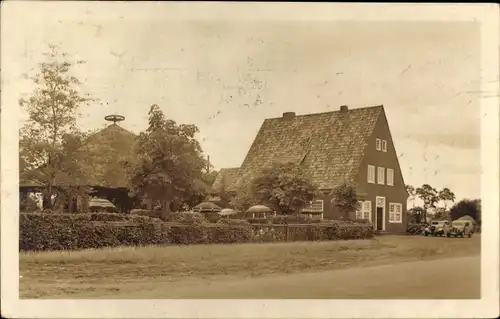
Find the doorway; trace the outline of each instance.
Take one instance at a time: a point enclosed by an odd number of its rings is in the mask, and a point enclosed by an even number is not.
[[[376,230],[383,230],[383,208],[381,207],[377,207],[376,210]]]
[[[386,199],[385,197],[377,196],[376,199],[376,217],[375,230],[380,231],[385,231],[386,226],[385,217],[385,207]]]

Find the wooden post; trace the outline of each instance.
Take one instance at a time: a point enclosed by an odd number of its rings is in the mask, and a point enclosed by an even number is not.
[[[287,223],[285,226],[285,235],[286,233],[285,238],[287,243],[289,240],[290,235],[289,232],[289,227]]]

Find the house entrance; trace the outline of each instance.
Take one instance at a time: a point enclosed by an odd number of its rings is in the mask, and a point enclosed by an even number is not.
[[[376,215],[375,230],[379,231],[380,230],[385,231],[385,206],[386,201],[385,197],[377,196],[376,199]]]
[[[383,230],[383,208],[381,207],[377,207],[376,212],[377,217],[376,220],[376,230]]]

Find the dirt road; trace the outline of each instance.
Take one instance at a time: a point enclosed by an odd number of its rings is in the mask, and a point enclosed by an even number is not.
[[[478,255],[473,257],[449,258],[436,260],[399,263],[387,265],[298,274],[282,275],[276,275],[254,278],[234,278],[222,277],[218,279],[200,279],[167,283],[159,282],[144,284],[136,283],[134,287],[124,287],[118,291],[101,294],[88,292],[84,294],[73,295],[72,298],[115,298],[146,299],[195,298],[274,299],[298,298],[333,299],[469,299],[480,298],[480,259]]]

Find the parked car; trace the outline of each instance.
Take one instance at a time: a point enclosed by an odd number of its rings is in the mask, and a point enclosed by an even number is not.
[[[445,220],[443,221],[432,221],[424,230],[424,235],[427,236],[431,235],[432,236],[444,236],[448,233],[450,226],[450,222]]]
[[[473,226],[470,221],[460,220],[456,220],[452,222],[450,230],[446,233],[447,237],[464,237],[466,236],[470,238],[472,236],[473,232]]]

